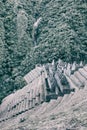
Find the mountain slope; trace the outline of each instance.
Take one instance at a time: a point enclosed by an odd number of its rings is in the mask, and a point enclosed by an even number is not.
[[[30,90],[32,90],[36,88],[36,92],[39,84],[38,83],[38,76],[37,78],[38,71],[37,71],[35,79],[31,82],[29,82],[28,86],[26,86],[20,90],[6,97],[0,107],[0,117],[1,115],[0,124],[0,129],[3,130],[22,130],[20,129],[27,130],[45,130],[43,129],[52,130],[68,130],[66,129],[73,130],[71,129],[80,130],[86,130],[87,128],[87,65],[82,68],[80,68],[68,77],[68,80],[71,87],[75,88],[75,92],[71,92],[70,94],[64,94],[64,96],[58,96],[57,100],[53,100],[53,99],[49,102],[44,102],[37,105],[32,106],[31,104],[33,103],[34,105],[34,98],[30,99],[32,97],[28,95]],[[80,86],[82,82],[84,83],[84,87],[83,88]],[[32,75],[33,71],[32,70],[30,74]],[[78,74],[80,76],[77,78]],[[32,91],[30,91],[31,92],[30,94],[31,96]],[[30,103],[28,102],[29,100],[30,102]],[[73,75],[73,79],[72,77]],[[79,79],[79,83],[78,81]]]
[[[0,10],[0,30],[1,28],[0,35],[0,88],[0,101],[6,96],[18,89],[23,87],[26,83],[24,81],[22,77],[28,72],[35,67],[36,64],[40,63],[42,64],[50,62],[54,59],[57,61],[59,57],[60,58],[67,62],[73,62],[74,60],[78,62],[81,60],[85,62],[87,62],[87,12],[87,4],[86,0],[81,1],[75,0],[41,0],[40,1],[36,0],[13,0],[1,0],[0,5],[1,9]],[[41,21],[38,23],[37,27],[34,26],[41,17]]]

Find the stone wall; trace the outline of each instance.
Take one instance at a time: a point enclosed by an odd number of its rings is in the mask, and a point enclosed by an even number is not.
[[[5,121],[9,119],[25,112],[41,104],[46,101],[46,97],[49,96],[53,99],[56,95],[58,99],[59,95],[60,97],[59,93],[56,93],[56,88],[54,92],[52,92],[50,86],[49,87],[49,91],[46,85],[45,79],[48,78],[48,79],[50,83],[49,74],[47,72],[46,66],[38,66],[26,75],[24,77],[25,81],[26,79],[27,85],[25,87],[15,92],[3,99],[3,101],[0,107],[0,122],[1,122]],[[69,94],[73,91],[76,91],[80,89],[84,88],[87,82],[87,65],[84,66],[80,64],[81,65],[74,64],[76,63],[70,64],[64,65],[64,66],[59,63],[57,63],[57,72],[62,66],[63,68],[63,74],[66,78],[69,83],[70,87],[69,89],[69,93],[65,92],[66,88],[61,82],[59,84],[60,79],[59,78],[58,84],[61,90],[61,85],[62,87],[62,91],[63,89],[65,93],[62,92],[63,95],[60,96],[64,96],[65,94]],[[53,64],[50,63],[51,67]],[[57,88],[57,86],[54,87]]]

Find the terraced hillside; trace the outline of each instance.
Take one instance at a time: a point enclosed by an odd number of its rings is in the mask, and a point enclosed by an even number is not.
[[[52,76],[53,69],[55,64],[52,61],[51,68],[49,64],[49,71],[48,73],[47,66],[38,66],[33,70],[27,74],[24,78],[27,82],[28,85],[14,93],[5,98],[2,103],[0,107],[0,130],[87,130],[87,65],[82,66],[81,62],[79,66],[74,62],[72,65],[68,64],[67,65],[60,60],[59,60],[56,66],[55,76],[57,71],[59,75],[59,81],[56,80],[58,85],[56,88],[56,84],[53,92],[53,84],[51,84],[54,79],[52,77],[52,81],[49,77],[50,77],[49,73]],[[62,70],[61,74],[65,76],[70,87],[69,88],[70,91],[62,91],[65,87],[65,84],[62,84],[61,76],[60,78],[59,70]],[[45,90],[42,89],[49,85],[50,92],[48,89],[43,89]],[[48,81],[48,84],[46,84],[45,79],[44,81],[45,77]],[[45,99],[47,98],[48,100],[48,96],[49,96],[51,100],[49,101]],[[59,92],[57,89],[59,86],[60,90]],[[60,92],[63,94],[61,96]],[[63,89],[61,89],[62,85]]]
[[[80,60],[86,63],[87,65],[87,0],[0,0],[0,105],[1,103],[3,98],[4,98],[10,94],[15,90],[17,90],[21,88],[25,85],[25,83],[23,79],[24,75],[34,68],[36,64],[45,64],[52,61],[54,58],[56,62],[60,57],[63,61],[64,61],[72,63],[73,61],[77,61],[79,63]]]

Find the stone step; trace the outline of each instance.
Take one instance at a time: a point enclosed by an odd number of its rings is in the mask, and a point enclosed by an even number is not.
[[[61,100],[61,102],[60,102],[61,103],[56,105],[56,107],[54,109],[47,113],[46,113],[42,117],[45,117],[46,118],[46,117],[49,117],[50,115],[52,115],[52,114],[54,115],[55,114],[59,113],[59,112],[64,111],[66,103],[68,102],[69,99],[74,95],[72,93],[67,96],[64,97],[63,99]],[[66,100],[67,100],[67,101]],[[68,105],[69,105],[69,104]],[[69,106],[68,107],[69,107]]]
[[[75,85],[79,88],[84,87],[84,84],[79,81],[78,78],[77,78],[73,75],[71,75],[70,78]]]
[[[57,105],[53,111],[51,111],[51,115],[53,113],[57,113],[61,106],[63,107],[63,103],[66,103],[69,96],[70,95],[65,95],[62,99],[60,103],[60,104]]]
[[[13,116],[17,114],[18,112],[18,105],[16,105],[13,109]]]
[[[56,108],[55,112],[59,111],[63,111],[64,110],[68,107],[69,107],[69,103],[72,98],[74,94],[75,93],[71,93],[71,95],[70,93],[68,97],[65,97],[65,101],[64,99],[63,101],[60,105],[60,106]]]
[[[73,83],[73,81],[69,78],[71,77],[66,76],[67,80],[69,83],[71,89],[73,89],[74,87],[75,91],[79,88]]]
[[[34,69],[26,75],[25,74],[24,78],[28,84],[38,77],[39,75],[40,77],[41,72],[40,74],[41,70],[41,67],[37,67]]]
[[[41,109],[42,105],[41,103],[40,105],[38,105],[34,108],[33,109],[29,109],[26,113],[27,113],[26,116],[29,117],[34,114],[38,112],[39,109]],[[25,113],[24,112],[24,114],[25,114]]]
[[[85,99],[87,95],[86,96],[87,93],[85,92],[83,96],[83,90],[77,90],[79,91],[75,92],[71,98],[66,105],[66,107],[67,105],[66,110],[69,104],[69,108],[71,108],[75,106],[77,104],[82,100],[86,100]]]
[[[87,72],[87,65],[82,68]]]
[[[9,111],[5,110],[2,112],[1,120],[5,120],[7,117],[7,112]]]
[[[63,98],[64,97],[58,97],[58,98],[55,103],[56,104],[52,104],[54,105],[52,106],[50,110],[50,107],[47,111],[46,109],[46,114],[45,112],[42,116],[41,114],[41,117],[48,116],[55,111],[55,107],[56,108],[60,105]]]
[[[22,113],[24,109],[23,106],[24,108],[24,103],[25,102],[21,101],[18,106],[16,113]]]
[[[51,100],[43,110],[43,112],[42,110],[40,114],[42,115],[50,111],[56,106],[57,102],[57,100]]]
[[[87,72],[82,68],[81,68],[78,70],[83,77],[87,80]]]
[[[39,114],[45,109],[46,109],[46,108],[48,104],[49,103],[45,102],[44,103],[40,105],[40,107],[34,114],[34,115],[38,115]]]
[[[77,79],[83,83],[85,83],[86,79],[77,71],[75,73],[74,71],[74,76],[75,74],[76,78],[79,78]]]

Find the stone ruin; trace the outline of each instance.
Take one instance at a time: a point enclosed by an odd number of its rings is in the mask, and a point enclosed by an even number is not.
[[[24,76],[24,78],[27,83],[27,85],[23,88],[19,90],[14,93],[10,94],[10,95],[3,99],[2,103],[0,106],[0,122],[2,122],[8,120],[29,110],[34,108],[38,105],[42,104],[44,102],[48,102],[52,99],[56,99],[61,96],[63,97],[65,94],[69,94],[76,91],[77,89],[81,89],[85,87],[87,78],[87,65],[83,65],[81,61],[80,65],[75,62],[72,64],[63,62],[63,61],[59,59],[59,60],[56,64],[54,61],[51,63],[44,65],[37,65],[34,69]]]

